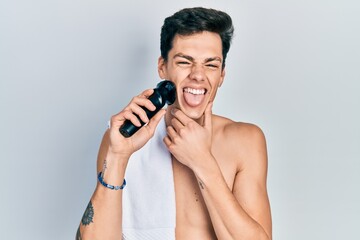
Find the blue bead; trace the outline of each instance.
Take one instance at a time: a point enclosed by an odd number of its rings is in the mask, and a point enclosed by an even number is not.
[[[114,186],[107,183],[103,180],[102,172],[99,172],[98,177],[99,182],[105,187],[110,189],[113,190],[122,190],[126,185],[126,181],[124,178],[123,184],[120,186]]]

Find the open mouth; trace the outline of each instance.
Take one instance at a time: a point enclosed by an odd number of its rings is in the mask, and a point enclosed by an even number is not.
[[[189,93],[196,95],[204,95],[206,93],[206,89],[198,89],[188,88],[184,88],[184,92]]]
[[[185,87],[183,90],[185,102],[189,105],[193,107],[200,105],[205,98],[205,93],[206,95],[207,91],[205,88],[200,88],[194,89],[196,88]]]

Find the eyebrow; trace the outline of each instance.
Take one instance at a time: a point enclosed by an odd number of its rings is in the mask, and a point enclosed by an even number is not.
[[[205,59],[205,63],[211,62],[214,61],[220,61],[218,62],[222,63],[222,61],[220,57],[211,57],[213,58],[209,58]]]
[[[194,58],[188,55],[180,53],[178,53],[174,55],[173,59],[178,58],[176,57],[184,58],[192,62],[194,62]],[[209,57],[211,58],[206,58],[204,62],[205,63],[211,62],[213,61],[217,61],[221,63],[222,63],[222,59],[219,57]]]
[[[188,55],[182,54],[183,53],[178,53],[174,55],[173,59],[178,58],[176,57],[184,58],[190,61],[194,61],[194,58]]]

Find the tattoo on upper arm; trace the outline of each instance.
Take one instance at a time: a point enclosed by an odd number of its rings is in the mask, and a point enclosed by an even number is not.
[[[91,201],[90,201],[86,209],[82,218],[81,223],[86,226],[87,225],[88,225],[93,222],[94,213],[94,209]]]
[[[82,240],[81,234],[80,231],[80,225],[79,227],[76,234],[76,239],[74,240]]]

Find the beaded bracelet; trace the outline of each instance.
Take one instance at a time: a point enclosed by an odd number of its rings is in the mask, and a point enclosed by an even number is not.
[[[122,185],[120,186],[114,186],[109,184],[105,182],[104,183],[102,172],[99,172],[98,177],[99,182],[105,187],[106,187],[112,190],[122,190],[126,185],[126,181],[124,178],[124,181]]]

